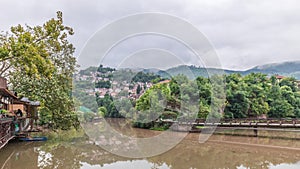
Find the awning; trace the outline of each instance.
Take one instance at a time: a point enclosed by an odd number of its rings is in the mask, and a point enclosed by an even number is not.
[[[38,101],[32,101],[25,97],[24,97],[19,100],[25,102],[26,102],[30,105],[35,106],[40,106],[40,102]]]

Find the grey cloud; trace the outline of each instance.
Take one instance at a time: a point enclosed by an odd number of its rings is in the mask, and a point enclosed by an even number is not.
[[[42,23],[49,18],[54,17],[57,10],[61,10],[64,14],[64,20],[66,24],[72,26],[75,30],[75,35],[70,39],[77,49],[75,55],[79,56],[82,49],[91,36],[105,25],[119,18],[124,16],[142,12],[161,12],[181,17],[196,26],[209,40],[215,48],[218,54],[224,68],[244,69],[252,67],[259,64],[292,60],[299,60],[300,49],[298,45],[300,42],[300,2],[296,0],[267,0],[263,1],[257,0],[250,1],[242,0],[219,0],[209,1],[188,0],[181,1],[167,0],[163,1],[159,0],[89,0],[91,1],[77,0],[70,1],[64,0],[45,1],[33,0],[23,1],[12,0],[8,1],[1,1],[0,12],[0,19],[1,21],[0,30],[7,31],[10,26],[27,23],[33,25]],[[157,45],[164,49],[169,49],[173,52],[170,46],[173,43],[167,43],[157,40]],[[182,48],[181,54],[190,52]],[[195,61],[187,59],[187,62],[193,63]],[[95,64],[92,60],[90,64]],[[177,52],[179,54],[180,47]]]

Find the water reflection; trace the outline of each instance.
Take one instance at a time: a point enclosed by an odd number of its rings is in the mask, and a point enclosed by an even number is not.
[[[100,168],[107,169],[131,169],[136,168],[141,169],[145,168],[146,169],[170,169],[170,167],[165,164],[165,163],[161,165],[160,166],[154,163],[152,163],[146,160],[136,160],[132,161],[126,161],[116,162],[112,164],[106,164],[102,166],[100,165],[91,165],[87,163],[82,163],[82,169],[96,169]]]
[[[174,148],[167,152],[158,156],[142,159],[130,159],[114,155],[85,140],[75,141],[68,143],[57,143],[49,141],[45,143],[11,143],[0,151],[0,168],[3,169],[37,169],[35,168],[44,169],[60,168],[85,169],[94,168],[117,169],[141,168],[150,169],[180,169],[191,168],[195,169],[206,168],[280,168],[300,168],[300,148],[299,141],[295,140],[285,140],[262,138],[254,138],[231,136],[216,135],[212,136],[208,142],[201,144],[197,142],[198,134],[189,134],[183,141]],[[147,130],[142,131],[145,134]],[[237,142],[242,143],[244,144],[237,144]],[[254,145],[259,144],[263,146]]]

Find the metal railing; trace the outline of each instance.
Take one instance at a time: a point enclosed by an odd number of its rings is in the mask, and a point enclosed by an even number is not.
[[[8,142],[8,141],[14,137],[14,128],[13,119],[11,118],[4,118],[0,119],[0,149],[5,146]]]

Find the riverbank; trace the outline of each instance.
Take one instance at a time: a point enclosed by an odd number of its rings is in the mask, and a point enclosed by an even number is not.
[[[275,127],[277,128],[263,128],[243,127],[245,128],[238,127],[232,126],[234,127],[221,127],[215,126],[215,129],[214,134],[225,135],[237,136],[252,137],[273,138],[278,139],[291,139],[300,140],[300,129],[296,128],[296,129],[281,128]],[[161,122],[156,124],[160,124],[158,125],[154,125],[154,127],[148,128],[147,129],[143,128],[133,127],[132,123],[130,120],[123,118],[107,118],[102,120],[105,120],[108,124],[108,125],[115,129],[117,131],[123,133],[128,133],[128,129],[132,128],[139,129],[151,130],[153,132],[161,132],[169,130],[172,130],[182,132],[201,133],[201,131],[204,131],[210,127],[209,125],[207,126],[200,126],[190,127],[193,125],[187,125],[181,130],[173,130],[177,128],[173,126],[172,127],[174,128],[170,128],[171,124],[166,125]]]

